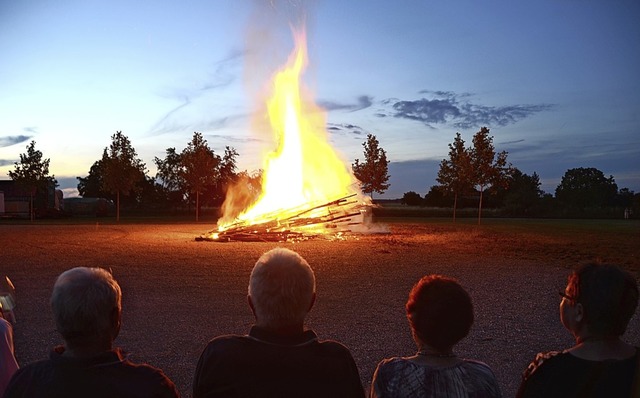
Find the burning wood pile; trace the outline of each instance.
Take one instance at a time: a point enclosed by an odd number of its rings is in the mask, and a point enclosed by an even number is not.
[[[353,227],[361,225],[366,212],[370,211],[369,205],[359,203],[355,198],[356,193],[333,201],[304,210],[296,209],[291,209],[264,216],[265,221],[258,223],[249,223],[245,221],[238,221],[228,226],[223,231],[215,230],[210,232],[203,236],[196,238],[197,241],[229,242],[233,241],[256,242],[294,242],[317,238],[332,239],[342,239],[351,232]],[[283,218],[282,214],[291,214]]]
[[[195,240],[223,242],[238,241],[264,241],[268,242],[299,241],[314,238],[339,239],[363,224],[371,208],[370,199],[361,193],[358,182],[349,168],[332,147],[326,129],[326,112],[315,104],[299,78],[307,65],[305,32],[296,32],[296,48],[290,57],[286,66],[274,74],[263,109],[258,109],[255,116],[262,122],[266,113],[278,148],[264,158],[260,193],[258,197],[240,205],[234,198],[245,197],[242,184],[228,189],[223,209],[223,217],[217,221],[217,229]]]

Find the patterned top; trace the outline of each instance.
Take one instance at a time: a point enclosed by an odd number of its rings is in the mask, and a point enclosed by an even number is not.
[[[384,398],[401,397],[424,398],[446,397],[453,398],[486,398],[501,397],[501,393],[494,374],[487,364],[479,361],[465,359],[457,365],[446,367],[436,367],[418,364],[406,358],[394,357],[380,362],[374,374],[370,394],[370,398]]]

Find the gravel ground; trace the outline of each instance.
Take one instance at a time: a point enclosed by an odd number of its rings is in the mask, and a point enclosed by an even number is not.
[[[573,342],[558,320],[558,289],[563,287],[569,267],[585,260],[584,255],[572,255],[572,244],[536,240],[522,243],[522,238],[513,235],[509,240],[480,232],[456,233],[419,224],[391,224],[391,234],[363,236],[345,241],[313,241],[279,244],[299,251],[316,271],[318,298],[307,322],[321,338],[338,340],[350,348],[359,368],[364,387],[368,389],[377,362],[385,357],[413,354],[415,350],[404,314],[404,304],[411,286],[424,274],[439,273],[455,277],[468,289],[474,301],[476,320],[469,336],[456,347],[457,355],[484,361],[494,369],[505,397],[513,396],[519,384],[521,372],[537,352],[568,347]],[[261,253],[278,245],[271,243],[223,243],[197,242],[193,239],[211,228],[204,224],[128,225],[0,225],[0,274],[9,275],[17,288],[18,302],[15,335],[16,352],[21,365],[45,358],[52,346],[61,343],[52,322],[48,301],[53,282],[59,273],[73,266],[109,266],[123,289],[123,326],[116,344],[128,351],[133,361],[146,362],[161,368],[176,384],[184,397],[191,397],[191,380],[200,353],[210,339],[221,334],[246,333],[252,322],[252,315],[246,303],[246,287],[252,266]],[[640,321],[637,313],[625,337],[631,344],[640,345]]]

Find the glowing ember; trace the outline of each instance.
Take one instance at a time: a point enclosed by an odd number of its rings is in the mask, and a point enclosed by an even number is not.
[[[368,201],[359,191],[358,183],[349,169],[328,143],[327,138],[325,112],[314,103],[301,85],[301,76],[307,64],[305,34],[299,33],[295,35],[296,47],[286,66],[273,77],[273,92],[267,103],[270,125],[278,144],[277,150],[265,158],[262,182],[262,191],[257,199],[247,207],[246,193],[237,187],[229,190],[223,209],[224,215],[218,222],[218,230],[210,235],[211,239],[221,239],[226,231],[226,239],[248,234],[259,235],[279,234],[272,240],[284,240],[292,236],[316,236],[320,234],[335,234],[337,230],[348,230],[350,226],[361,223],[364,209]]]

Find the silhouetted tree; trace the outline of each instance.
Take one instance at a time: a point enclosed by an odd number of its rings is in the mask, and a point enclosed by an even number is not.
[[[198,132],[194,132],[192,139],[181,153],[181,158],[183,167],[181,172],[182,178],[184,178],[188,192],[195,195],[196,207],[196,222],[199,221],[200,207],[200,196],[208,186],[214,185],[219,177],[219,166],[222,160],[208,145],[206,140],[204,140],[202,134]]]
[[[184,167],[182,161],[181,153],[177,153],[175,148],[167,148],[164,160],[154,156],[154,162],[157,168],[156,179],[160,180],[161,184],[160,190],[164,192],[167,201],[174,206],[179,206],[183,201],[187,192],[186,182],[184,178],[183,171]]]
[[[453,215],[453,220],[455,223],[458,196],[464,194],[471,192],[473,189],[473,174],[471,162],[471,155],[468,149],[465,148],[465,142],[461,137],[460,133],[456,133],[453,143],[449,143],[449,158],[441,161],[436,180],[441,185],[443,192],[454,196]]]
[[[473,146],[470,151],[473,174],[472,183],[478,189],[480,196],[478,210],[478,224],[480,224],[481,218],[483,194],[486,188],[494,186],[505,186],[512,171],[511,165],[507,163],[507,152],[503,151],[496,154],[493,142],[493,137],[489,135],[489,129],[483,126],[473,137]]]
[[[44,195],[48,195],[48,190],[52,184],[54,189],[57,185],[57,181],[54,176],[49,176],[49,170],[50,158],[44,159],[41,151],[35,149],[35,141],[31,141],[26,147],[27,151],[25,154],[20,154],[20,162],[14,162],[15,170],[7,172],[9,176],[18,185],[29,192],[30,196],[30,220],[33,221],[34,217],[34,196],[39,191]]]
[[[504,204],[508,211],[516,215],[526,215],[536,206],[540,203],[544,193],[540,188],[541,185],[538,174],[535,172],[530,176],[521,172],[518,168],[513,168],[512,174],[509,178],[509,183],[504,195]]]
[[[447,198],[447,194],[444,188],[440,185],[435,185],[430,188],[429,192],[425,195],[424,202],[425,206],[438,207],[448,207],[450,203]]]
[[[420,194],[417,193],[413,191],[409,191],[409,192],[404,193],[402,200],[401,198],[401,203],[411,206],[419,206],[423,204],[423,200]]]
[[[109,192],[104,190],[104,165],[107,154],[106,148],[101,159],[95,162],[91,167],[87,176],[85,177],[76,177],[78,181],[77,187],[79,194],[83,197],[106,198],[111,200],[116,198]]]
[[[237,151],[232,147],[226,146],[224,153],[218,168],[218,178],[215,185],[215,191],[213,194],[213,199],[217,206],[218,205],[222,204],[225,198],[228,187],[235,183],[238,177],[237,170],[236,159],[238,155]]]
[[[373,192],[383,193],[389,188],[388,179],[389,181],[388,166],[389,162],[386,156],[386,151],[380,147],[379,142],[374,134],[367,134],[367,140],[363,143],[364,151],[364,161],[361,163],[357,158],[352,165],[354,175],[361,183],[362,192],[369,194],[373,198]]]
[[[132,146],[130,140],[121,131],[117,131],[111,138],[112,140],[109,149],[105,148],[103,155],[103,189],[116,195],[116,218],[118,223],[120,216],[120,195],[129,195],[134,189],[139,181],[143,180],[146,174],[145,168],[145,164],[139,159],[135,150]]]
[[[618,188],[613,176],[605,177],[603,172],[595,168],[574,168],[566,171],[560,183],[556,188],[555,195],[559,202],[569,208],[573,208],[579,210],[584,210],[588,208],[600,208],[614,204]]]

